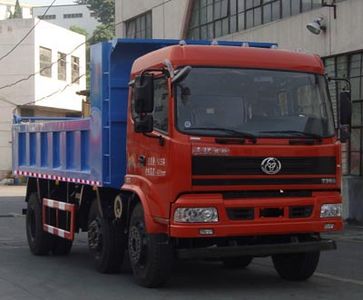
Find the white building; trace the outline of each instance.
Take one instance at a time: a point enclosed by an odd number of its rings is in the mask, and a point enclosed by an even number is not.
[[[34,17],[42,18],[42,19],[57,25],[68,29],[72,26],[77,26],[86,30],[89,36],[91,36],[96,28],[100,24],[97,20],[94,13],[89,10],[86,5],[81,5],[76,4],[72,5],[56,5],[50,8],[46,15],[42,17],[48,8],[48,6],[33,7],[32,12]]]
[[[0,0],[0,20],[4,20],[9,18],[11,14],[13,14],[15,10],[15,8],[16,0]],[[20,1],[20,6],[22,10],[22,17],[25,18],[32,18],[32,5],[26,3],[26,2]]]
[[[86,69],[84,36],[38,19],[12,19],[10,20],[0,21],[0,158],[0,179],[11,167],[11,133],[12,113],[16,105],[33,104],[51,107],[76,110],[81,110],[83,98],[75,93],[86,88]],[[26,35],[33,26],[36,27],[25,40],[12,52],[8,56],[2,57],[7,53]]]
[[[363,192],[363,36],[360,29],[363,28],[363,0],[152,0],[148,1],[138,0],[116,0],[115,4],[116,12],[116,33],[118,37],[141,38],[212,39],[248,41],[278,42],[280,48],[294,50],[299,49],[318,54],[323,58],[328,73],[333,76],[349,78],[352,84],[353,115],[352,138],[346,150],[344,188],[345,198],[349,200],[349,217],[363,220],[363,201],[361,196]],[[306,25],[318,18],[323,18],[323,22],[327,29],[316,35],[307,30]],[[331,93],[334,103],[339,91],[337,85],[331,84]]]

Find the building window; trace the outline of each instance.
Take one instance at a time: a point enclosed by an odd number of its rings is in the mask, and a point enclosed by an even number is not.
[[[67,55],[63,53],[59,52],[58,53],[58,80],[61,80],[66,81],[66,57]]]
[[[71,60],[72,74],[72,83],[76,83],[79,84],[80,74],[79,58],[74,56],[71,56]]]
[[[152,12],[150,11],[146,13],[138,16],[125,22],[126,26],[126,37],[129,38],[152,38]]]
[[[52,75],[52,62],[51,64],[52,56],[52,50],[44,47],[40,47],[40,75],[47,77],[51,77]]]
[[[37,17],[40,19],[43,20],[52,20],[56,19],[56,15],[41,15]]]
[[[324,59],[326,70],[329,76],[335,77],[346,78],[350,79],[351,83],[352,105],[352,136],[348,143],[343,146],[343,168],[344,174],[363,176],[363,149],[362,145],[363,141],[363,51],[361,52],[348,54],[329,57]],[[340,81],[336,82],[331,80],[329,87],[333,103],[333,107],[337,116],[338,114],[337,100],[340,92],[346,88],[346,84]]]
[[[72,14],[65,14],[63,15],[64,19],[78,18],[82,18],[83,16],[83,14],[81,13],[74,13]]]
[[[95,18],[97,17],[97,13],[95,12],[91,12],[90,15],[90,17]]]
[[[283,18],[314,9],[322,6],[323,0],[196,0],[193,9],[188,31],[188,38],[193,39],[206,39],[208,40],[240,31],[264,24]]]

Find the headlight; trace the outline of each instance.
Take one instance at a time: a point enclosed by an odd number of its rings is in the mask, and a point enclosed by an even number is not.
[[[184,223],[213,223],[218,222],[218,213],[216,208],[210,207],[206,207],[208,208],[177,208],[175,211],[174,216],[174,220],[175,222]]]
[[[336,217],[341,217],[342,215],[342,204],[325,204],[321,206],[320,218]]]

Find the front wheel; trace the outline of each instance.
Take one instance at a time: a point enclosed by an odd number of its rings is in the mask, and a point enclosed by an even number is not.
[[[173,249],[166,235],[160,234],[148,234],[145,227],[144,212],[142,207],[139,203],[133,210],[129,227],[128,248],[130,263],[136,282],[142,286],[147,287],[158,287],[165,283],[169,278],[171,273],[174,255],[173,254]]]
[[[319,261],[320,253],[319,251],[317,252],[313,252],[293,254],[284,254],[276,255],[272,256],[272,260],[275,268],[281,278],[292,281],[301,281],[306,280],[312,276],[316,269]]]

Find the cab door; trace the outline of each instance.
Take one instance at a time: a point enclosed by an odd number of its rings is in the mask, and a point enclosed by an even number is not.
[[[154,96],[154,108],[152,113],[154,129],[152,133],[135,133],[133,126],[133,120],[129,121],[128,132],[128,169],[128,173],[133,179],[133,183],[139,185],[147,199],[149,207],[154,216],[163,217],[168,217],[169,212],[171,191],[169,183],[170,177],[169,161],[170,155],[171,141],[169,133],[171,132],[170,124],[171,112],[169,81],[165,76],[159,76],[154,79],[154,86],[153,90]],[[130,106],[132,115],[136,116],[133,110],[133,105]]]

